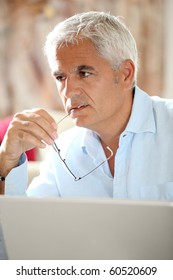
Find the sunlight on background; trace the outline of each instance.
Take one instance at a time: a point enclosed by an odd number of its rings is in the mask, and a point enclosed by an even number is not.
[[[92,10],[111,12],[111,14],[123,16],[126,23],[130,28],[136,40],[139,51],[140,64],[140,68],[138,80],[138,85],[152,95],[156,95],[173,98],[173,88],[171,78],[172,69],[171,68],[173,42],[172,19],[173,1],[169,0],[106,0],[94,1],[70,0],[0,0],[0,94],[1,98],[0,107],[0,119],[6,117],[26,108],[41,107],[58,110],[62,110],[62,106],[56,91],[55,85],[50,73],[48,65],[42,51],[46,35],[52,30],[56,23],[76,13]]]

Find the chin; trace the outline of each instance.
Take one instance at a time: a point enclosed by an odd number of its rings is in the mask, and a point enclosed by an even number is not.
[[[73,119],[73,121],[75,125],[75,126],[87,128],[90,128],[90,123],[87,121],[83,119],[83,120],[80,118],[75,118],[77,119]]]

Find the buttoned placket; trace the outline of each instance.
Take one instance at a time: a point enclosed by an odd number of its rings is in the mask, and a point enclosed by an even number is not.
[[[116,198],[120,199],[124,199],[128,198],[127,180],[129,163],[130,157],[130,150],[131,144],[133,137],[133,133],[127,132],[125,132],[121,134],[119,143],[119,147],[116,154],[115,159],[114,175],[113,184],[113,197]]]

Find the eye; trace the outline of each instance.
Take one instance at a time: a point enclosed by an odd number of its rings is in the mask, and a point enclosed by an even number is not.
[[[82,78],[90,77],[89,76],[93,73],[86,71],[83,70],[79,72],[79,76]]]
[[[63,75],[56,75],[55,78],[57,81],[61,82],[65,80],[67,78]]]

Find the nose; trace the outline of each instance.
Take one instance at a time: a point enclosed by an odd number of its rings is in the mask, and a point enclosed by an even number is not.
[[[80,89],[79,89],[77,81],[73,78],[72,77],[70,78],[66,78],[64,85],[62,95],[63,93],[64,98],[71,98],[73,95],[80,94]]]

